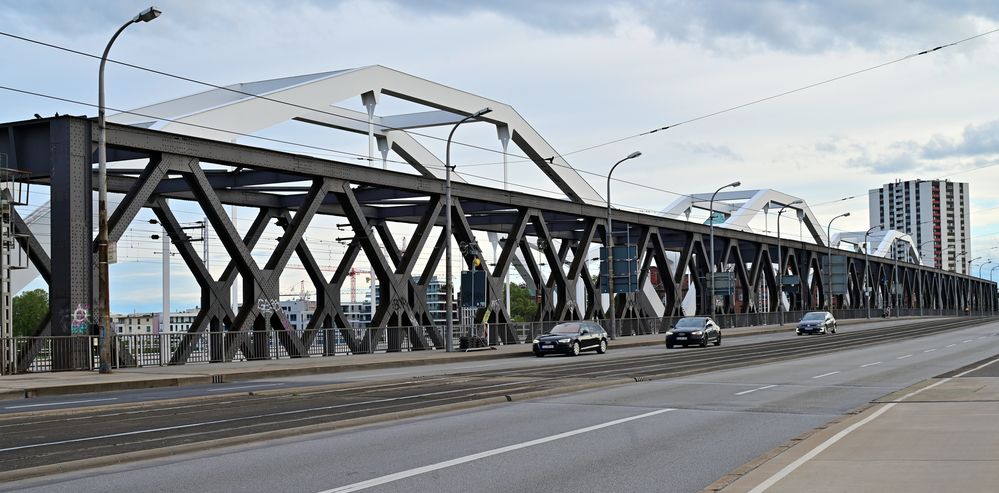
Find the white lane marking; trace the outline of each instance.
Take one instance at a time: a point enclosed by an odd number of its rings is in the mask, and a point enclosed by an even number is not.
[[[977,338],[980,340],[986,338],[984,337],[986,336],[982,336]]]
[[[971,339],[967,340],[962,341],[962,343],[968,343],[974,341]]]
[[[39,407],[54,406],[85,403],[111,401],[119,399],[117,398],[103,398],[99,399],[94,399],[71,401],[64,401],[48,403],[8,406],[2,408],[7,410],[33,408]]]
[[[943,384],[953,379],[981,369],[999,361],[999,359],[994,359],[975,368],[948,378],[943,379],[928,386],[909,393],[887,404],[862,420],[839,432],[779,471],[752,489],[749,493],[762,493],[805,463],[852,432],[883,414],[896,405],[906,399],[922,392]]]
[[[275,386],[280,386],[285,384],[283,383],[271,383],[267,384],[258,384],[248,385],[233,387],[222,388],[210,389],[206,392],[220,392],[232,390],[238,390],[243,389],[264,387]]]
[[[740,396],[761,390],[763,390],[775,387],[778,385],[767,385],[757,388],[748,390],[735,393],[734,395]]]
[[[900,360],[903,359],[908,358],[913,356],[912,354],[909,354],[895,358]]]
[[[822,378],[828,376],[840,373],[840,371],[834,371],[832,372],[831,372],[815,376],[811,377],[814,379]]]
[[[467,389],[459,389],[406,396],[379,399],[363,402],[339,404],[312,408],[284,411],[264,414],[191,423],[166,427],[138,430],[105,435],[94,436],[18,446],[0,449],[0,453],[10,451],[73,443],[92,441],[101,439],[146,434],[164,431],[170,431],[210,425],[230,423],[239,421],[256,420],[263,418],[301,414],[318,411],[326,411],[340,408],[413,399],[417,398],[477,390],[490,388],[505,387],[522,384],[522,382],[510,382]]]
[[[956,346],[958,344],[954,343],[956,344],[951,344],[946,346],[946,348],[948,348]]]
[[[936,348],[932,348],[932,349],[925,350],[924,353],[927,353],[932,352],[937,350]]]
[[[866,364],[859,366],[862,368],[868,367],[881,364],[883,362],[879,361],[877,362],[875,362]]]
[[[571,437],[577,435],[661,414],[676,410],[668,408],[620,419],[547,437],[489,450],[425,466],[415,468],[331,489],[325,490],[319,493],[343,493],[357,491],[385,484],[407,478],[493,456]]]

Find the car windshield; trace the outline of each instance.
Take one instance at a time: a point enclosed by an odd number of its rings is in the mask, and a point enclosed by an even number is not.
[[[824,320],[826,315],[824,312],[812,312],[805,315],[802,320],[805,321]]]
[[[678,321],[675,327],[680,328],[701,328],[705,326],[706,320],[705,318],[697,317],[695,318],[684,318]]]
[[[553,328],[548,334],[555,335],[561,335],[578,334],[580,331],[580,324],[561,324]]]

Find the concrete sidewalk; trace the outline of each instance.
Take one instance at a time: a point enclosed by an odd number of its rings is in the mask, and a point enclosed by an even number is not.
[[[218,383],[290,376],[465,362],[479,360],[533,356],[529,344],[500,345],[491,350],[481,350],[468,352],[418,351],[288,359],[245,361],[227,363],[197,364],[116,369],[113,373],[103,375],[93,371],[33,373],[0,377],[0,400],[121,390]],[[621,337],[610,343],[610,350],[633,347],[664,345],[664,336],[660,334]],[[723,336],[727,338],[789,331],[793,331],[794,324],[788,323],[782,326],[775,325],[724,329]],[[843,321],[839,325],[848,325],[872,321]]]
[[[961,492],[999,492],[999,358],[994,357],[977,363],[943,378],[931,379],[885,397],[858,413],[849,415],[792,442],[782,449],[778,449],[711,485],[704,492],[744,493],[835,492],[897,492],[916,493]]]

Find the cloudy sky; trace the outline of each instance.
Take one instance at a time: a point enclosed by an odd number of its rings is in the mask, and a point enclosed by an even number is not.
[[[622,207],[659,211],[680,193],[704,192],[738,179],[746,189],[771,188],[807,199],[822,222],[845,211],[853,213],[835,225],[845,230],[867,229],[867,190],[895,180],[944,178],[971,183],[972,242],[976,257],[999,243],[999,73],[999,33],[990,34],[852,76],[703,119],[699,117],[869,68],[999,29],[999,3],[992,1],[619,1],[480,1],[427,0],[423,1],[162,1],[156,5],[165,13],[154,22],[130,27],[115,44],[111,58],[220,85],[379,64],[512,105],[574,166],[584,171],[599,191],[609,165],[637,149],[644,155],[616,170],[614,190],[615,202]],[[134,1],[77,2],[0,0],[0,32],[99,55],[113,30],[148,4]],[[97,60],[0,35],[2,86],[95,104]],[[108,106],[129,109],[204,90],[203,86],[119,66],[108,67]],[[148,243],[148,225],[132,232],[134,264],[112,274],[125,286],[150,288],[120,291],[118,311],[155,309],[158,304],[158,245]],[[95,115],[94,108],[0,89],[0,120],[9,121],[59,113]],[[297,142],[313,142],[353,152],[366,152],[366,143],[280,128],[269,133]],[[455,160],[486,179],[500,177],[495,155],[461,150]],[[462,131],[462,141],[498,149],[493,130],[473,127]],[[174,297],[196,304],[196,293],[189,280],[176,280]],[[693,119],[678,127],[581,152],[575,151]],[[520,163],[512,186],[534,184],[532,172]],[[360,110],[360,99],[344,104]],[[437,153],[440,143],[426,144]]]

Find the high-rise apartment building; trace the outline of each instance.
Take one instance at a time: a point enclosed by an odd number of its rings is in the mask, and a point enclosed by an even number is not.
[[[881,224],[886,229],[892,229],[905,232],[911,236],[920,253],[923,265],[931,266],[966,274],[971,252],[968,184],[952,182],[948,180],[917,180],[899,181],[869,191],[870,224],[874,226]],[[895,255],[905,255],[903,247],[898,245]]]

